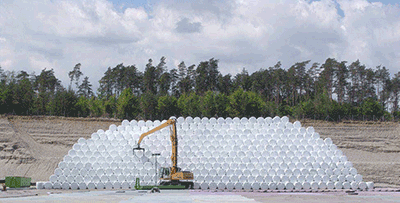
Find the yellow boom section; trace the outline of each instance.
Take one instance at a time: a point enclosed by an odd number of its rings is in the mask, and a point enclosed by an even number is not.
[[[147,132],[143,133],[140,137],[138,141],[138,148],[140,148],[140,144],[144,137],[145,137],[151,134],[168,126],[172,125],[170,131],[171,129],[170,138],[171,138],[172,150],[171,161],[172,159],[171,175],[175,174],[177,171],[177,144],[178,146],[176,127],[176,120],[174,119],[169,119],[164,123],[158,126]]]

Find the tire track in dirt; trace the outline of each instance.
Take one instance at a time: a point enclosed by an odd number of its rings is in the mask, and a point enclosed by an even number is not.
[[[46,154],[50,152],[47,150],[33,139],[28,133],[23,131],[11,121],[8,119],[9,126],[13,129],[15,138],[19,140],[22,144],[23,142],[23,147],[25,147],[27,151],[29,151],[33,158],[36,159],[41,159],[43,156],[43,154]]]
[[[2,166],[2,172],[0,172],[0,176],[22,176],[33,177],[33,180],[46,180],[49,176],[49,172],[53,172],[62,158],[53,155],[57,154],[50,145],[47,146],[39,143],[28,133],[25,131],[29,128],[24,128],[18,123],[11,119],[4,118],[0,120],[1,126],[6,130],[0,134],[1,137],[6,137],[5,132],[9,134],[11,138],[7,142],[11,144],[16,148],[22,151],[30,157],[26,158],[23,158],[13,153],[8,156],[11,157],[7,160],[1,160],[0,163]],[[21,159],[29,159],[29,162],[21,162]],[[20,160],[18,163],[18,159]]]
[[[47,181],[52,174],[59,163],[77,141],[81,137],[88,139],[92,133],[100,129],[107,129],[112,124],[120,124],[121,121],[102,119],[67,118],[61,117],[39,117],[17,116],[6,117],[0,118],[0,142],[3,138],[9,146],[12,143],[17,143],[20,151],[26,152],[33,161],[21,163],[21,157],[14,154],[8,154],[14,158],[10,161],[4,159],[0,161],[1,168],[0,173],[0,178],[9,175],[32,177],[32,181]],[[0,155],[5,152],[0,149]],[[5,125],[3,130],[2,123]]]

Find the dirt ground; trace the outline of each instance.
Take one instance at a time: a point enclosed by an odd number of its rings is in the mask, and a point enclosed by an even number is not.
[[[32,181],[47,181],[50,175],[52,175],[58,164],[77,141],[81,137],[88,138],[99,129],[108,129],[109,125],[114,124],[119,125],[122,121],[114,119],[67,118],[59,117],[32,117],[14,116],[4,117],[0,117],[0,180],[7,176],[25,176],[32,177]],[[354,122],[343,122],[339,123],[327,122],[319,122],[307,120],[301,122],[304,127],[313,126],[315,129],[323,138],[330,137],[333,141],[344,153],[363,177],[364,181],[373,181],[377,187],[400,187],[400,137],[399,133],[400,127],[399,123],[386,122],[382,123]]]
[[[98,129],[107,129],[112,124],[120,125],[121,120],[103,119],[98,119],[50,117],[30,117],[15,116],[11,117],[0,117],[0,180],[7,176],[23,176],[32,177],[32,181],[47,181],[57,167],[58,164],[81,136],[86,139],[90,138],[92,133],[97,132]]]
[[[338,146],[353,164],[354,166],[363,177],[363,181],[371,181],[375,183],[375,186],[382,187],[396,187],[400,186],[400,124],[392,122],[342,122],[340,123],[308,121],[302,121],[302,126],[313,126],[318,133],[324,138],[330,137],[334,143]]]

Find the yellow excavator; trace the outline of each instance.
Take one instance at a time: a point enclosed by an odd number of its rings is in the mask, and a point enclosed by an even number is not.
[[[140,150],[145,151],[145,149],[140,147],[140,143],[142,142],[143,138],[157,131],[169,126],[170,128],[170,137],[172,145],[172,153],[171,157],[172,163],[172,167],[168,168],[162,167],[160,170],[160,185],[166,186],[170,185],[171,186],[183,186],[186,188],[193,188],[193,173],[189,171],[183,171],[177,166],[178,160],[177,161],[178,149],[178,143],[176,125],[176,119],[169,119],[164,123],[158,126],[147,132],[143,133],[140,137],[136,148],[133,148],[133,151]]]

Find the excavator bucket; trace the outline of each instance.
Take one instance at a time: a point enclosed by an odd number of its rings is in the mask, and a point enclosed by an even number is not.
[[[143,151],[144,154],[145,150],[145,149],[140,147],[139,145],[138,147],[134,148],[133,149],[133,154],[135,154],[135,151]]]
[[[145,153],[145,148],[140,148],[142,147],[138,146],[134,148],[133,149],[133,155],[137,157],[142,163],[149,162],[150,160],[147,156],[146,158],[144,151]],[[141,155],[140,153],[139,155],[137,151],[142,151]]]

